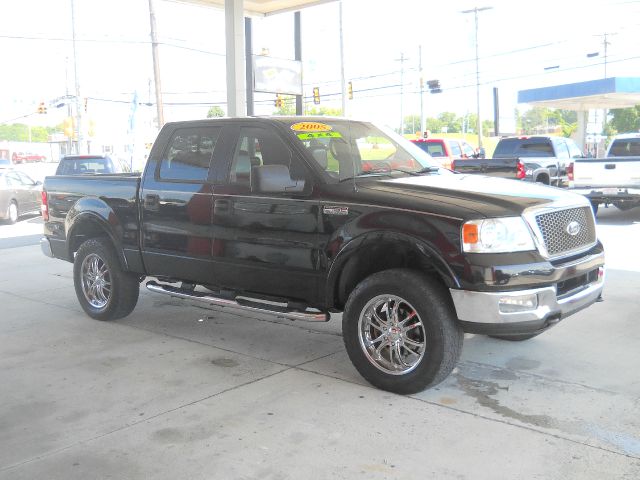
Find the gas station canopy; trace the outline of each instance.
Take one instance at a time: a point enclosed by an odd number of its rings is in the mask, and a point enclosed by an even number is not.
[[[518,103],[523,103],[567,110],[587,111],[591,109],[606,109],[631,107],[640,104],[640,77],[615,77],[577,83],[518,91]]]
[[[292,11],[299,10],[303,8],[330,2],[336,0],[244,0],[244,12],[246,15],[259,16],[265,16]],[[197,4],[208,6],[212,6],[224,8],[225,4],[225,0],[177,0],[184,3]]]

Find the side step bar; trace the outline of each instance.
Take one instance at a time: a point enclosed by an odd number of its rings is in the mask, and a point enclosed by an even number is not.
[[[217,306],[233,309],[257,313],[273,315],[291,320],[296,320],[312,322],[325,322],[329,320],[329,314],[325,312],[311,312],[290,310],[283,306],[263,302],[242,297],[236,297],[236,299],[226,299],[202,292],[177,288],[169,285],[164,285],[150,280],[146,285],[147,289],[152,292],[165,294],[173,297],[201,302]]]

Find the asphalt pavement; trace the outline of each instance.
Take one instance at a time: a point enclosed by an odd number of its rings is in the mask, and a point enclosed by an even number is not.
[[[551,330],[527,342],[508,342],[467,334],[459,367],[442,385],[416,395],[400,396],[374,389],[364,382],[349,362],[342,343],[339,315],[326,324],[300,323],[208,310],[144,291],[131,316],[116,322],[94,322],[81,311],[74,294],[71,264],[43,257],[37,244],[43,227],[39,217],[23,218],[16,226],[0,225],[0,479],[323,479],[327,478],[460,479],[640,479],[640,299],[640,255],[636,252],[640,231],[640,209],[622,213],[612,208],[600,210],[598,230],[607,252],[606,300],[570,317]]]

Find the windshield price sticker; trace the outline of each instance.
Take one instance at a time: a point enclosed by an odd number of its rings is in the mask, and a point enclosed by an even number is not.
[[[290,127],[293,131],[300,132],[327,132],[332,130],[331,126],[323,123],[317,122],[302,122],[294,124]]]
[[[309,140],[321,138],[341,138],[341,134],[338,132],[331,131],[329,132],[325,132],[303,133],[298,133],[297,136],[300,140]]]

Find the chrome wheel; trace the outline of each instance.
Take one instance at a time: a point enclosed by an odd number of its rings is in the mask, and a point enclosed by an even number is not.
[[[8,211],[8,218],[10,223],[12,224],[17,222],[18,218],[18,209],[16,203],[13,202],[9,204]]]
[[[426,336],[425,327],[415,308],[405,300],[400,297],[392,295],[381,295],[371,299],[362,310],[358,322],[358,335],[360,344],[369,362],[378,369],[388,374],[397,375],[403,375],[413,371],[424,357],[426,344]]]
[[[102,258],[96,254],[89,254],[84,259],[81,266],[81,280],[82,290],[86,300],[93,308],[100,309],[104,308],[110,300],[112,286],[110,271]]]

